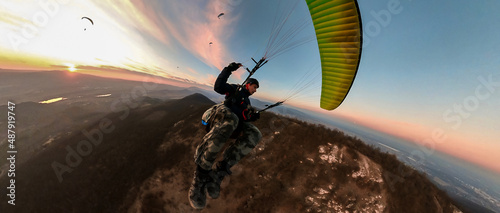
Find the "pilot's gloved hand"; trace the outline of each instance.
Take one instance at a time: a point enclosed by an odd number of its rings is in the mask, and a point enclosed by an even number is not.
[[[260,117],[260,112],[258,111],[253,110],[249,113],[249,117],[248,121],[255,121],[259,119]]]
[[[228,70],[232,72],[236,70],[243,65],[240,63],[233,62],[231,63],[227,66]]]

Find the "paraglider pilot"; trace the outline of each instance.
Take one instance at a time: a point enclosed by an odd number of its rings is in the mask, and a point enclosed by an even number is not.
[[[233,71],[237,70],[242,64],[233,62],[222,70],[215,82],[214,89],[217,93],[225,95],[225,101],[212,107],[213,111],[208,122],[209,128],[207,128],[208,133],[204,136],[202,142],[198,145],[194,156],[196,167],[193,180],[189,192],[189,200],[192,207],[196,209],[203,209],[206,204],[206,191],[210,197],[214,199],[219,197],[220,189],[220,184],[224,177],[231,174],[230,168],[236,164],[256,146],[261,139],[262,135],[258,128],[250,122],[260,119],[260,114],[251,106],[249,97],[256,92],[260,82],[253,78],[249,78],[243,85],[228,84],[227,81]],[[229,145],[225,150],[220,150],[231,137],[231,135],[239,133],[239,135],[234,143]],[[217,153],[223,151],[223,159],[219,162],[215,163]]]

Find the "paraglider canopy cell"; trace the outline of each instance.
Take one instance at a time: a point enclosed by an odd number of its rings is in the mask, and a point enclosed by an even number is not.
[[[311,0],[306,0],[316,32],[316,36],[321,60],[322,74],[322,90],[321,94],[320,107],[327,110],[332,110],[338,107],[343,101],[347,95],[352,85],[358,69],[361,57],[362,43],[362,23],[358,5],[356,0],[339,0],[333,1]]]

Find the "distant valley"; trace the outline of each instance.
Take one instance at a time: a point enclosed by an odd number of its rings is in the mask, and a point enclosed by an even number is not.
[[[19,159],[17,163],[19,179],[25,184],[19,186],[18,197],[28,199],[25,208],[31,210],[38,209],[53,210],[55,204],[62,210],[72,211],[141,209],[161,212],[189,210],[185,205],[187,195],[177,194],[181,198],[171,197],[166,189],[178,184],[180,193],[185,191],[192,174],[192,154],[195,143],[204,135],[197,126],[203,109],[220,100],[220,96],[198,88],[184,88],[158,84],[154,85],[129,81],[108,79],[79,74],[70,76],[62,72],[17,73],[2,73],[0,103],[16,102]],[[379,167],[384,168],[383,159],[374,159],[365,151],[355,150],[359,138],[373,147],[392,154],[418,170],[428,173],[430,181],[448,192],[456,200],[452,206],[443,194],[432,186],[428,186],[440,207],[453,211],[454,204],[466,212],[496,212],[498,208],[498,189],[481,180],[482,185],[475,184],[473,174],[454,173],[444,169],[450,162],[446,159],[430,159],[423,165],[411,163],[411,151],[419,148],[407,145],[388,136],[338,120],[327,120],[305,111],[285,106],[277,108],[275,112],[288,117],[282,117],[273,113],[259,121],[259,126],[265,135],[264,142],[238,171],[237,179],[243,175],[256,178],[257,183],[251,199],[236,197],[234,205],[226,208],[245,211],[280,209],[317,211],[330,209],[347,210],[397,208],[398,204],[391,201],[397,194],[386,181],[395,180],[391,173],[372,170]],[[84,156],[73,172],[63,174],[64,181],[60,183],[51,165],[55,161],[65,163],[69,147],[76,151],[79,142],[97,136],[93,130],[99,129],[99,123],[107,119],[112,123],[116,130],[102,134],[102,145],[92,147],[92,151],[88,156]],[[290,154],[283,153],[282,146],[305,143],[303,136],[294,135],[296,125],[306,125],[299,120],[321,124],[332,129],[337,129],[347,132],[339,137],[352,142],[320,141],[313,142],[306,153],[286,147]],[[307,169],[332,169],[330,175],[337,175],[341,170],[349,176],[348,181],[334,177],[330,186],[322,182],[308,183],[296,176]],[[304,195],[303,199],[277,201],[281,207],[267,207],[253,210],[252,206],[265,201],[267,194],[256,189],[263,187],[296,194]],[[341,198],[336,190],[343,189],[342,183],[357,185],[361,189],[371,191],[364,194],[382,194],[378,201],[362,202],[362,191],[347,192],[358,199]],[[90,191],[78,192],[76,197],[67,193],[74,193],[90,185],[100,187],[107,185],[119,186],[119,189],[112,189],[92,195]],[[256,162],[264,163],[271,160],[279,161],[280,168],[273,173],[264,166],[253,167]],[[6,131],[0,133],[0,150],[6,150]],[[6,113],[1,113],[0,118],[0,128],[6,129]],[[215,200],[209,209],[224,209],[219,199]],[[110,206],[87,202],[100,199],[109,200]],[[311,131],[323,131],[324,126],[307,125]],[[261,108],[270,103],[253,100],[254,105]],[[5,173],[7,164],[3,164],[0,180],[6,180]],[[126,173],[141,171],[127,179]],[[232,197],[230,186],[224,199]],[[324,200],[325,196],[335,201],[335,205]],[[270,177],[277,177],[282,182],[272,182]],[[42,103],[60,97],[56,103]],[[5,151],[0,151],[1,159],[7,158]],[[302,188],[301,184],[317,186],[310,188]],[[292,174],[295,179],[279,177]],[[247,184],[241,184],[239,189],[244,191]],[[434,165],[429,162],[440,162],[446,165]],[[245,167],[252,168],[258,173],[253,173]],[[343,167],[342,160],[350,163]],[[55,190],[46,195],[48,188]],[[191,136],[187,136],[187,132],[196,132]],[[367,176],[366,172],[379,175]],[[327,134],[338,134],[335,130]],[[47,184],[36,184],[42,180]],[[353,163],[361,160],[364,164]],[[87,180],[77,180],[87,176]],[[431,184],[424,181],[418,184]]]

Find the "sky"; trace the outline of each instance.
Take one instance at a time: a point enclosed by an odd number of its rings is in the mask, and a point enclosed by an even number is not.
[[[319,108],[321,77],[319,52],[309,11],[305,1],[299,0],[203,0],[155,0],[147,1],[125,0],[116,1],[84,0],[13,0],[0,2],[0,68],[13,70],[60,70],[136,80],[130,71],[156,75],[210,89],[221,69],[231,62],[242,62],[244,67],[253,68],[252,58],[258,60],[263,57],[275,22],[291,12],[283,27],[297,34],[286,41],[293,47],[276,55],[253,76],[261,82],[256,98],[274,101],[290,98],[286,103],[330,116],[334,119],[343,119],[426,146],[430,155],[436,150],[461,158],[500,174],[500,120],[500,21],[500,2],[495,0],[472,1],[464,0],[378,0],[358,0],[363,26],[363,44],[361,60],[355,80],[347,97],[340,107],[330,112]],[[231,83],[241,83],[247,75],[245,69],[239,69],[229,78]],[[81,17],[90,17],[93,24]],[[303,23],[300,29],[293,28]]]

